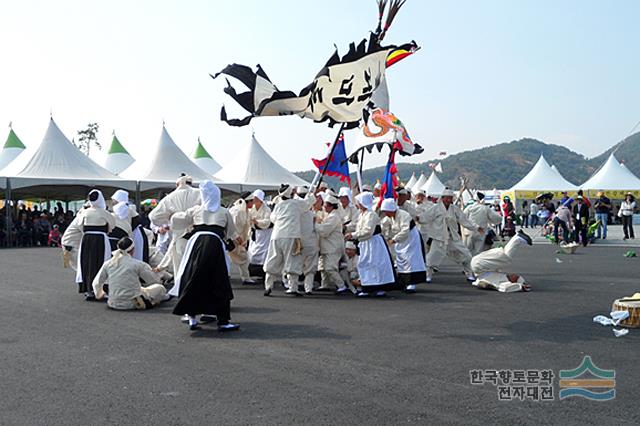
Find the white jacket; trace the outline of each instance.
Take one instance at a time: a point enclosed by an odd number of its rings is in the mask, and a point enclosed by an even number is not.
[[[352,234],[353,239],[364,241],[370,239],[374,235],[375,229],[380,223],[380,219],[377,213],[370,210],[361,213],[361,214],[357,223],[355,231]]]
[[[502,219],[501,215],[484,203],[477,202],[468,206],[464,209],[464,213],[469,220],[485,230],[491,225],[495,225],[501,223]],[[470,235],[475,231],[473,231],[463,228],[462,230],[463,234]]]
[[[410,225],[412,218],[410,214],[403,210],[397,209],[395,217],[384,217],[381,222],[382,231],[386,240],[392,240],[398,243],[404,242],[410,236]]]
[[[270,215],[270,220],[274,224],[274,228],[271,239],[296,238],[302,238],[301,220],[304,213],[310,209],[315,200],[314,196],[310,197],[308,196],[304,199],[288,199],[280,201],[274,208]]]
[[[319,238],[320,250],[320,254],[332,254],[330,253],[341,254],[344,250],[344,237],[342,233],[342,220],[339,214],[338,210],[334,210],[324,218],[322,222],[316,224],[316,231]]]
[[[460,208],[452,203],[447,210],[441,200],[432,206],[426,213],[427,218],[428,236],[439,241],[446,241],[450,240],[457,241],[461,239],[458,229],[458,225],[473,231],[477,231],[479,227],[475,223],[468,219]]]

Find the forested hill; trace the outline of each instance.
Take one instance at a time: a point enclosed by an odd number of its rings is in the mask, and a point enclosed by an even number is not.
[[[455,154],[442,159],[443,172],[438,177],[447,185],[453,188],[459,188],[459,177],[465,176],[469,179],[471,187],[508,189],[524,177],[542,154],[551,165],[555,165],[565,178],[578,185],[587,180],[615,149],[616,158],[623,162],[635,175],[640,175],[640,133],[636,133],[598,156],[590,159],[559,145],[548,144],[534,139],[527,138]],[[399,179],[405,183],[414,172],[418,176],[422,173],[431,174],[428,164],[439,160],[432,160],[419,164],[398,163]],[[363,181],[374,182],[384,176],[384,166],[363,171]],[[313,179],[315,171],[298,172],[297,175],[309,181]],[[337,180],[329,177],[328,181],[334,186],[340,186]]]

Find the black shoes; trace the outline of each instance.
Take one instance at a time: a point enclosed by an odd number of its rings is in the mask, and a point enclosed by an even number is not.
[[[522,229],[518,231],[517,235],[526,241],[529,246],[533,245],[532,244],[532,240],[530,236],[528,236]]]

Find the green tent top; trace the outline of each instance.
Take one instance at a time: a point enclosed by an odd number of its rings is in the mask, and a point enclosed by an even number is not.
[[[194,159],[205,158],[212,158],[210,155],[198,139],[198,144],[194,154],[193,157]]]
[[[23,149],[27,148],[25,146],[17,136],[13,130],[11,128],[7,139],[3,147],[3,149],[10,148],[18,148]]]
[[[114,133],[113,137],[108,153],[109,154],[121,153],[125,154],[129,154],[128,152],[120,142]]]

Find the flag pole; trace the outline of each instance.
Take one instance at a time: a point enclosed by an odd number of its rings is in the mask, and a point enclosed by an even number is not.
[[[326,161],[321,172],[318,180],[316,185],[316,180],[314,177],[314,181],[312,184],[311,189],[314,190],[316,186],[321,184],[330,162],[330,160],[335,150],[335,148],[345,127],[345,123],[341,123],[341,125],[334,141],[330,148],[328,156],[326,157]],[[318,176],[318,174],[315,175]]]

